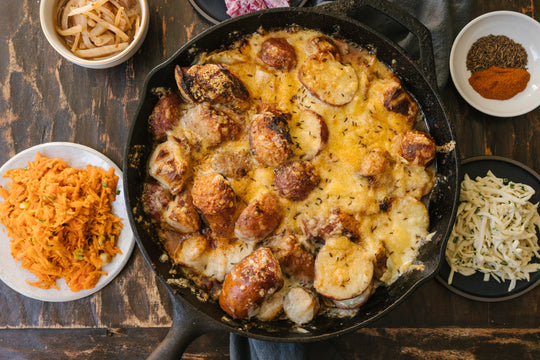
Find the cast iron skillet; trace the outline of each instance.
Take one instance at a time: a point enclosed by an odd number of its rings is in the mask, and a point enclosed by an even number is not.
[[[174,320],[169,334],[149,358],[156,359],[178,358],[178,353],[182,352],[192,339],[204,332],[219,329],[262,340],[289,342],[304,342],[328,339],[360,328],[380,317],[396,306],[419,285],[433,276],[438,270],[444,251],[445,244],[453,224],[459,192],[457,150],[438,154],[436,161],[439,181],[429,197],[430,231],[436,233],[432,240],[421,248],[418,258],[425,266],[424,271],[412,271],[404,275],[388,288],[380,287],[353,319],[332,319],[321,317],[315,319],[308,333],[299,332],[288,322],[256,323],[228,319],[217,304],[200,302],[189,290],[174,288],[165,281],[170,275],[171,263],[158,261],[164,250],[157,244],[154,232],[147,222],[141,203],[142,186],[147,175],[147,161],[152,148],[152,141],[148,129],[148,118],[157,100],[150,90],[157,87],[176,87],[173,70],[177,63],[184,66],[191,65],[199,51],[218,49],[225,44],[229,44],[240,36],[254,32],[261,26],[268,29],[295,24],[333,34],[360,44],[369,44],[375,47],[379,59],[392,67],[397,75],[401,78],[405,88],[416,97],[425,115],[427,129],[439,146],[454,140],[448,119],[436,90],[432,46],[429,31],[419,22],[391,4],[380,0],[353,0],[336,2],[325,7],[272,9],[231,19],[209,29],[190,41],[165,62],[153,70],[147,77],[135,120],[131,128],[124,156],[124,181],[126,185],[125,196],[135,237],[143,255],[170,292],[174,308]],[[419,40],[419,59],[414,60],[392,41],[363,24],[350,18],[361,17],[373,9],[388,16],[401,24]]]

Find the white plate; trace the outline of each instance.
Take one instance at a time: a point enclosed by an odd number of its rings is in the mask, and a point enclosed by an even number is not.
[[[127,262],[133,250],[135,242],[129,223],[126,206],[123,194],[124,189],[122,173],[116,164],[102,154],[88,147],[78,144],[63,142],[56,142],[38,145],[18,153],[0,168],[0,175],[3,176],[7,170],[26,167],[30,161],[34,161],[37,152],[49,158],[62,158],[70,167],[84,168],[89,164],[108,170],[111,166],[115,169],[115,173],[119,178],[116,189],[121,191],[121,195],[117,197],[113,204],[113,213],[121,219],[123,226],[117,245],[123,253],[115,256],[109,265],[104,266],[103,270],[107,272],[107,276],[101,276],[95,287],[91,289],[72,292],[67,285],[64,278],[57,280],[58,289],[42,289],[28,284],[25,280],[34,281],[39,280],[36,276],[24,268],[11,256],[10,241],[4,226],[0,222],[0,279],[11,288],[19,293],[31,298],[44,301],[56,302],[76,300],[90,295],[100,290],[115,278]],[[12,179],[1,177],[0,183],[4,188]]]
[[[500,117],[508,117],[521,115],[533,110],[540,105],[540,23],[528,16],[517,12],[505,11],[495,11],[481,16],[473,20],[463,28],[454,41],[450,56],[450,72],[454,83],[461,96],[472,106],[483,113]],[[470,85],[468,80],[472,73],[466,67],[467,53],[475,41],[481,37],[491,35],[505,35],[524,47],[528,55],[528,62],[527,69],[531,77],[526,89],[512,98],[504,101],[486,99],[476,92]]]

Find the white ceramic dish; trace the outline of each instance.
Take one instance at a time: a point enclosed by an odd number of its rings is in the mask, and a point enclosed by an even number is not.
[[[56,31],[55,27],[56,15],[55,13],[56,3],[62,0],[41,0],[40,7],[40,17],[41,27],[48,41],[57,52],[66,59],[82,67],[97,69],[103,69],[112,67],[121,64],[133,56],[138,50],[144,41],[149,27],[149,8],[146,0],[138,0],[141,7],[141,25],[133,40],[126,49],[117,54],[107,58],[99,60],[89,60],[81,58],[72,53],[66,46],[60,36]]]
[[[451,51],[449,63],[451,76],[458,91],[469,104],[478,110],[489,115],[501,117],[509,117],[521,115],[533,110],[540,105],[540,23],[528,16],[517,12],[505,11],[495,11],[481,16],[473,20],[463,28],[454,41]],[[524,47],[528,55],[528,63],[527,70],[532,75],[526,89],[512,98],[504,101],[486,99],[476,92],[468,82],[471,73],[466,66],[466,60],[467,54],[473,43],[481,37],[491,35],[505,35]]]
[[[0,176],[2,176],[10,169],[26,167],[29,161],[34,161],[37,152],[46,157],[57,157],[63,159],[70,167],[84,168],[89,164],[108,170],[112,166],[115,170],[115,174],[119,177],[117,188],[121,193],[113,203],[113,213],[119,217],[124,225],[118,241],[118,246],[123,253],[115,256],[111,262],[103,268],[107,275],[101,277],[94,288],[75,292],[71,291],[63,278],[57,281],[58,290],[54,289],[42,289],[30,285],[24,280],[34,281],[39,280],[36,276],[24,268],[11,256],[10,241],[4,226],[0,223],[0,280],[19,293],[31,298],[44,301],[56,302],[76,300],[90,295],[100,290],[114,279],[120,272],[129,259],[134,247],[135,241],[128,219],[126,206],[123,194],[124,189],[122,172],[116,164],[102,154],[88,147],[78,144],[63,142],[54,142],[35,146],[19,153],[5,163],[0,169]],[[0,184],[5,188],[12,179],[0,177]]]

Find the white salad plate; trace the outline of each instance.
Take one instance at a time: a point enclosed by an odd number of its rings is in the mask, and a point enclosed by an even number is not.
[[[101,276],[94,288],[76,292],[72,292],[63,278],[57,280],[58,289],[42,289],[28,284],[26,280],[33,282],[38,280],[37,276],[22,267],[11,254],[10,244],[11,240],[8,236],[4,225],[0,223],[0,280],[17,292],[28,297],[42,301],[57,302],[70,301],[80,299],[95,293],[107,285],[118,275],[129,259],[134,248],[135,240],[129,224],[126,206],[123,194],[124,188],[122,172],[116,164],[98,151],[82,145],[66,142],[52,142],[38,145],[18,153],[4,164],[0,169],[0,185],[5,188],[12,180],[3,176],[9,169],[23,168],[35,159],[37,152],[48,158],[60,158],[65,161],[68,166],[76,168],[86,168],[86,165],[93,165],[107,170],[112,166],[118,178],[117,189],[120,194],[113,203],[113,213],[120,218],[123,225],[117,244],[122,253],[116,255],[108,265],[102,266],[107,275]]]
[[[449,63],[451,76],[456,88],[463,98],[473,107],[486,114],[499,117],[511,117],[520,115],[530,112],[540,105],[540,23],[528,16],[521,13],[509,11],[495,11],[480,16],[471,21],[463,28],[454,41],[450,55]],[[467,68],[466,63],[467,53],[475,41],[487,35],[504,35],[522,45],[527,52],[528,58],[527,71],[532,75],[525,90],[508,100],[496,100],[486,99],[476,92],[469,83],[471,73]]]

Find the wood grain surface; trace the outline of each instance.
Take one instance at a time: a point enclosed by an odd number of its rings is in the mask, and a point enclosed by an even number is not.
[[[146,74],[178,49],[187,41],[211,25],[192,10],[187,0],[150,0],[150,31],[140,51],[129,61],[112,69],[94,70],[79,67],[61,58],[46,41],[39,24],[39,1],[2,0],[0,4],[0,158],[1,165],[18,152],[34,145],[54,141],[70,141],[93,147],[121,165],[129,127],[137,107]],[[126,267],[112,283],[93,296],[69,303],[46,303],[26,298],[0,282],[0,359],[145,359],[166,334],[171,322],[171,304],[166,290],[156,279],[137,248]],[[498,303],[474,302],[453,294],[433,279],[422,286],[393,311],[367,328],[333,340],[332,343],[345,359],[492,359],[540,359],[540,290],[536,289],[516,299]],[[490,154],[508,157],[520,161],[540,173],[540,108],[520,117],[504,119],[483,115],[468,105],[449,82],[442,95],[456,133],[461,157]],[[184,359],[228,359],[228,333],[205,334],[190,345]],[[490,11],[507,9],[521,12],[538,19],[540,15],[540,1],[474,0],[472,18]]]

